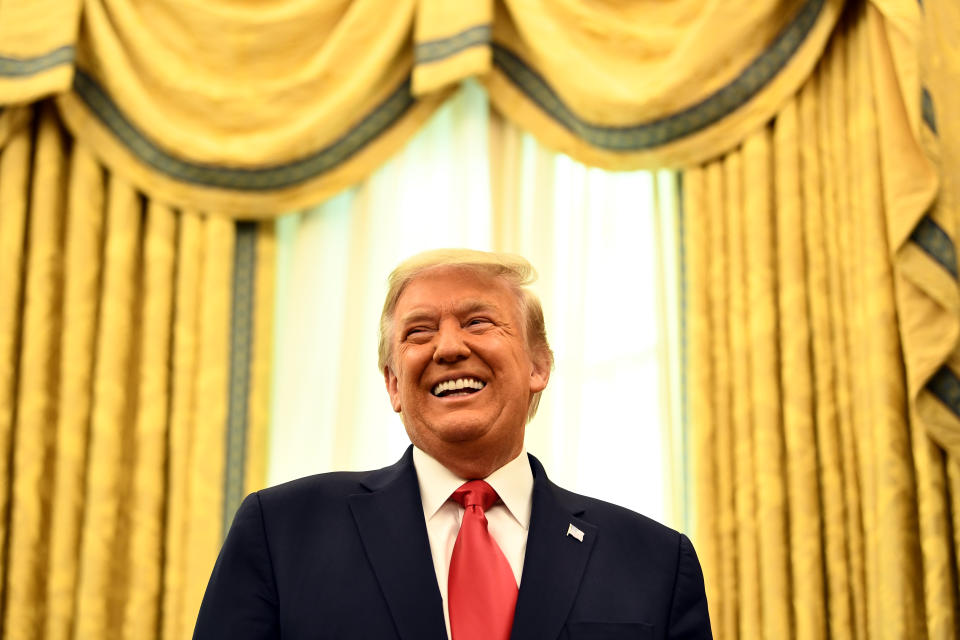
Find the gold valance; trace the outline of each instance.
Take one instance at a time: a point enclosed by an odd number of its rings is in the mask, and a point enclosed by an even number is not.
[[[221,211],[236,217],[262,217],[313,204],[365,177],[403,143],[466,76],[480,76],[498,108],[550,145],[593,165],[621,169],[695,163],[735,146],[746,133],[769,119],[810,73],[837,19],[843,0],[804,0],[639,2],[617,7],[576,0],[545,3],[521,0],[463,2],[451,0],[278,1],[253,5],[226,0],[192,4],[163,0],[145,4],[124,0],[89,0],[66,3],[14,1],[18,20],[0,33],[0,55],[49,64],[0,69],[0,105],[28,101],[53,93],[70,132],[106,165],[152,196],[176,205]]]
[[[4,0],[0,5],[0,105],[32,102],[40,98],[69,90],[73,76],[78,25],[82,0]],[[5,140],[0,136],[0,144]]]
[[[77,68],[72,91],[59,97],[58,105],[69,128],[81,142],[94,148],[103,161],[146,191],[182,205],[214,209],[238,216],[275,214],[318,202],[366,176],[414,132],[444,98],[442,93],[415,100],[409,89],[412,60],[411,33],[415,8],[413,0],[397,0],[256,3],[217,2],[188,4],[167,0],[145,4],[123,1],[90,0],[85,3],[78,43]]]
[[[819,59],[843,5],[842,0],[766,0],[758,2],[720,1],[642,2],[613,6],[569,0],[552,3],[506,0],[507,10],[497,12],[494,28],[494,67],[486,80],[493,102],[508,116],[546,142],[585,163],[612,169],[629,169],[690,165],[718,155],[739,144],[747,134],[772,118],[785,101],[795,93]]]

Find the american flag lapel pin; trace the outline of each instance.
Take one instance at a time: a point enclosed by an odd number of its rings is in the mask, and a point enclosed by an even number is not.
[[[565,535],[575,538],[579,542],[583,542],[584,532],[575,526],[571,522]]]

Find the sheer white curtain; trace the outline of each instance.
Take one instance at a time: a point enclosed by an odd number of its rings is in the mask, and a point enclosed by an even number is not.
[[[490,116],[484,91],[468,82],[408,146],[366,182],[313,210],[284,218],[279,224],[275,373],[268,476],[271,484],[326,470],[375,468],[396,461],[408,443],[401,421],[391,410],[376,363],[377,326],[388,273],[401,259],[426,248],[457,246],[518,252],[530,259],[541,275],[535,288],[544,303],[548,332],[557,363],[536,418],[527,428],[527,450],[541,458],[553,480],[568,488],[620,504],[682,527],[679,499],[670,497],[672,448],[682,445],[674,433],[677,424],[676,247],[674,176],[647,172],[613,173],[587,168],[539,146],[531,137]]]

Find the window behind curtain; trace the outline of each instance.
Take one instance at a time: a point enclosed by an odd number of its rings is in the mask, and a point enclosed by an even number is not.
[[[540,146],[532,137],[491,116],[483,88],[469,82],[400,153],[366,181],[311,211],[289,215],[278,222],[278,268],[274,387],[269,466],[269,484],[327,470],[376,468],[396,461],[408,443],[401,421],[391,410],[376,363],[377,327],[389,271],[401,260],[423,249],[456,246],[514,251],[530,259],[541,275],[534,288],[543,300],[556,366],[536,417],[527,427],[526,449],[541,459],[552,479],[567,488],[626,506],[668,523],[682,527],[682,487],[670,486],[671,474],[682,481],[682,469],[669,462],[684,459],[679,433],[675,185],[672,173],[612,172],[586,167]]]

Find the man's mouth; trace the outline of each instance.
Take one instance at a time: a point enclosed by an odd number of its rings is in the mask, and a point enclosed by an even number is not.
[[[437,397],[466,396],[477,392],[485,387],[487,383],[475,378],[467,377],[443,381],[434,386],[430,393]]]

